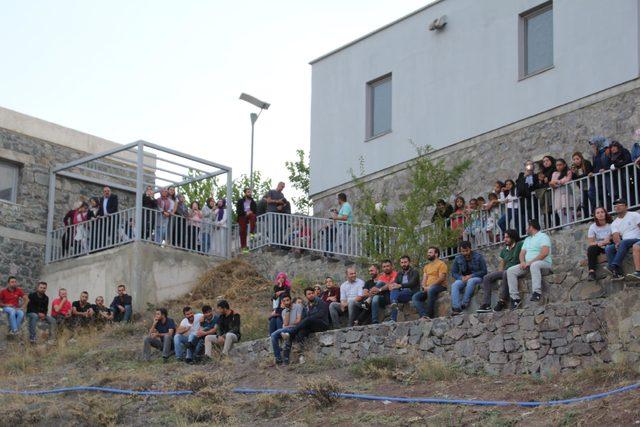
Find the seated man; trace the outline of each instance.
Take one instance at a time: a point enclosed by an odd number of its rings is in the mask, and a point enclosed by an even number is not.
[[[51,316],[47,315],[49,299],[46,294],[47,286],[47,282],[40,281],[37,286],[36,291],[31,293],[28,296],[27,309],[27,316],[29,320],[29,337],[30,343],[35,344],[36,342],[36,328],[38,320],[47,322],[49,326],[49,340],[54,341],[56,334],[56,320]]]
[[[23,290],[17,286],[17,279],[13,276],[9,276],[7,282],[7,287],[0,291],[0,306],[7,315],[9,326],[9,335],[17,335],[21,326],[24,316],[24,312],[22,308],[24,295]]]
[[[551,241],[547,234],[540,231],[540,225],[537,219],[531,219],[528,223],[528,237],[525,239],[519,255],[520,264],[510,267],[507,271],[507,276],[512,310],[520,307],[521,303],[518,286],[518,278],[530,271],[531,275],[533,292],[530,301],[535,302],[541,300],[542,284],[542,273],[551,269],[552,265],[551,252]]]
[[[451,271],[455,280],[451,287],[452,315],[459,315],[469,304],[476,286],[480,284],[487,272],[487,266],[484,257],[478,252],[472,250],[470,242],[464,241],[459,244],[459,253],[454,259]],[[461,302],[460,300],[460,294],[465,291]]]
[[[72,306],[71,302],[67,299],[67,291],[64,287],[59,290],[59,297],[53,300],[52,305],[51,316],[55,319],[58,326],[63,325],[71,321],[72,311]]]
[[[360,305],[356,307],[358,313],[354,322],[354,325],[365,325],[371,323],[371,304],[373,296],[372,289],[375,288],[378,283],[379,270],[377,264],[373,264],[369,266],[368,272],[371,278],[365,282],[363,290],[363,301]]]
[[[329,310],[332,322],[333,328],[338,329],[340,328],[340,322],[339,318],[341,314],[348,312],[348,326],[351,327],[357,314],[357,310],[356,306],[359,306],[363,299],[363,292],[364,282],[357,277],[356,269],[353,267],[349,267],[346,271],[347,280],[340,285],[340,302],[332,302],[329,306]]]
[[[272,347],[274,351],[274,355],[276,359],[276,365],[284,363],[281,357],[280,341],[283,333],[289,333],[302,321],[304,308],[301,301],[294,304],[292,304],[291,296],[287,295],[282,299],[283,308],[283,328],[277,330],[270,335]]]
[[[524,242],[520,241],[517,230],[510,229],[505,232],[504,239],[505,246],[499,254],[500,262],[498,270],[485,276],[482,283],[483,295],[483,302],[476,312],[483,313],[491,312],[491,302],[492,286],[494,282],[500,280],[501,282],[499,298],[493,310],[497,312],[501,311],[507,306],[509,299],[509,292],[507,276],[507,270],[515,265],[519,264],[519,257],[522,246]]]
[[[154,321],[149,331],[149,335],[144,338],[143,345],[143,361],[149,361],[151,354],[151,346],[162,351],[163,362],[167,362],[170,355],[173,341],[173,335],[176,329],[175,321],[168,317],[168,313],[166,308],[160,308],[155,311]]]
[[[76,326],[86,326],[93,320],[94,316],[94,312],[91,304],[88,302],[89,296],[88,292],[82,291],[80,295],[80,299],[72,303],[72,317],[73,321]]]
[[[118,295],[114,298],[110,306],[113,314],[113,321],[118,322],[122,321],[129,322],[131,321],[132,313],[132,297],[127,294],[125,285],[119,285],[117,288]]]
[[[279,346],[274,346],[274,354],[276,361],[281,360],[285,364],[289,363],[292,340],[296,339],[301,343],[311,333],[326,331],[329,327],[329,310],[328,306],[323,300],[316,296],[313,288],[305,288],[305,296],[308,302],[307,315],[299,324],[293,327],[290,331],[280,333],[285,345],[282,360]]]
[[[420,277],[418,271],[411,266],[411,261],[409,255],[403,255],[400,259],[400,264],[401,268],[398,272],[396,278],[395,283],[389,285],[390,294],[389,292],[391,315],[391,321],[397,321],[398,311],[398,303],[406,303],[411,301],[413,294],[419,291],[420,281]]]
[[[212,352],[212,343],[222,348],[222,355],[226,357],[232,348],[234,343],[238,342],[241,337],[240,331],[241,321],[240,315],[236,313],[230,308],[229,303],[225,300],[220,300],[217,304],[218,320],[216,326],[216,334],[209,335],[205,337],[205,355],[211,358]]]
[[[385,307],[390,301],[390,291],[389,286],[396,283],[397,273],[394,269],[391,261],[387,259],[382,261],[381,267],[383,272],[377,276],[378,281],[375,287],[370,289],[371,297],[371,322],[375,324],[379,323],[379,309]]]
[[[105,322],[109,322],[113,320],[113,313],[110,307],[104,306],[104,299],[102,296],[98,296],[95,300],[95,304],[92,307],[96,321],[104,323]]]
[[[420,319],[433,318],[435,309],[435,303],[438,297],[439,293],[446,290],[448,269],[446,263],[439,259],[440,253],[439,248],[435,247],[429,247],[427,254],[427,258],[428,262],[423,269],[422,291],[415,293],[412,298],[413,305],[419,313]],[[427,307],[425,308],[424,300],[427,300]]]
[[[204,350],[205,342],[205,337],[216,334],[217,330],[216,326],[219,318],[219,316],[214,314],[212,307],[209,305],[203,305],[202,310],[202,316],[200,320],[200,327],[195,334],[196,337],[195,342],[191,342],[189,345],[194,347],[194,357],[197,361],[201,356]],[[210,355],[204,357],[210,358]]]
[[[617,215],[616,219],[611,223],[611,237],[613,242],[605,247],[605,251],[608,263],[607,268],[613,276],[613,280],[620,280],[624,278],[624,274],[622,270],[622,265],[624,258],[632,246],[640,241],[640,214],[636,212],[628,212],[627,207],[627,202],[623,199],[619,199],[614,202],[614,209]]]
[[[174,345],[176,360],[181,361],[185,361],[190,364],[193,360],[193,351],[197,337],[197,333],[200,328],[203,314],[194,314],[193,310],[188,305],[182,309],[184,317],[175,332],[174,339]],[[186,350],[186,359],[185,356],[185,348]]]

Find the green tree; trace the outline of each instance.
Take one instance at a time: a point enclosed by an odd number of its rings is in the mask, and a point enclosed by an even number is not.
[[[301,192],[301,196],[291,198],[296,208],[298,213],[308,215],[310,211],[311,203],[309,196],[310,180],[310,169],[308,156],[305,156],[305,151],[299,148],[296,152],[296,159],[293,161],[286,161],[285,166],[289,173],[289,180],[293,187]]]

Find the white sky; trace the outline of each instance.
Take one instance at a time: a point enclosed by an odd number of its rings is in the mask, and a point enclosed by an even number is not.
[[[277,181],[287,179],[284,161],[293,159],[296,148],[309,149],[309,136],[311,60],[427,4],[430,0],[274,0],[270,1],[168,0],[0,0],[0,105],[30,115],[121,143],[142,139],[188,152],[233,167],[235,176],[249,171],[250,139],[249,113],[256,109],[237,99],[242,91],[273,104],[256,123],[255,168]]]

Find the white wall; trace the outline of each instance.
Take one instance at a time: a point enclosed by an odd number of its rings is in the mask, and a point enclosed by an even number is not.
[[[350,180],[349,169],[359,170],[359,157],[364,157],[367,174],[414,158],[415,151],[407,141],[441,148],[495,129],[638,77],[640,67],[638,35],[639,0],[554,0],[553,5],[554,33],[554,68],[518,82],[518,36],[519,14],[541,4],[543,0],[445,0],[312,64],[311,142],[311,193],[315,194]],[[393,72],[392,133],[365,143],[366,82],[390,72]],[[445,30],[439,33],[428,31],[428,22],[447,14],[448,22]]]

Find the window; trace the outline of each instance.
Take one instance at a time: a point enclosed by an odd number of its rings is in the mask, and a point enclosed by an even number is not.
[[[17,165],[0,160],[0,200],[6,200],[15,203],[16,199],[19,169]]]
[[[527,77],[538,73],[553,67],[553,15],[552,2],[547,2],[521,15],[520,23],[521,31],[521,39],[520,44],[521,56],[521,78]]]
[[[391,75],[389,74],[373,81],[367,83],[367,124],[366,135],[368,139],[387,133],[391,131],[392,86]]]

